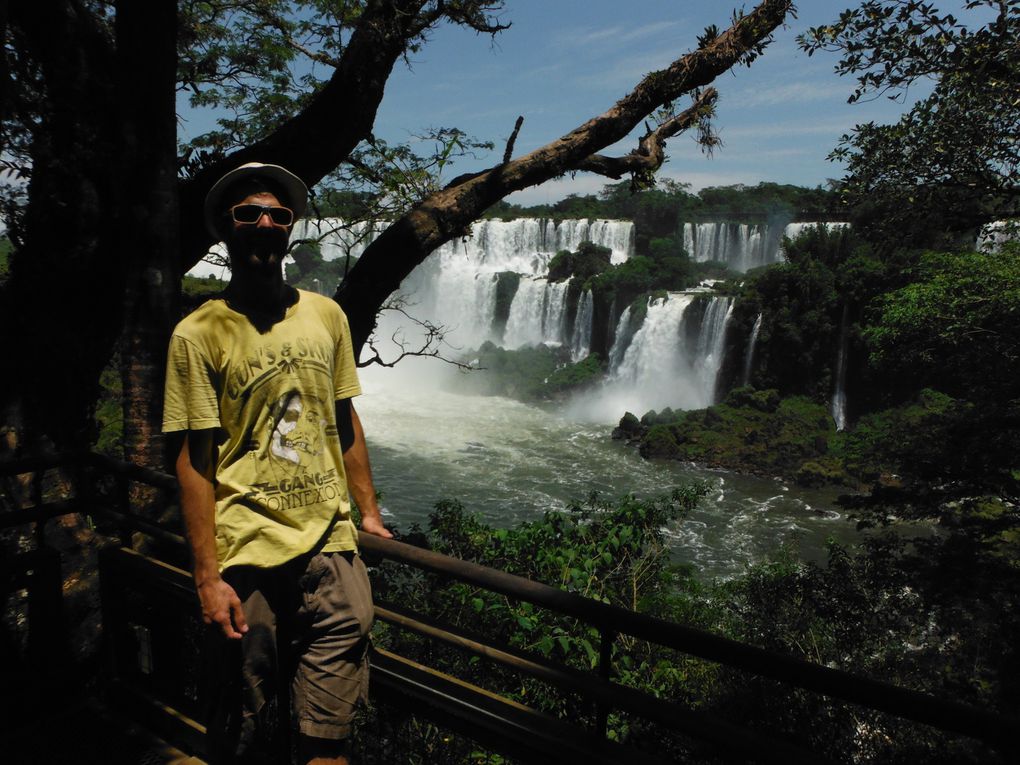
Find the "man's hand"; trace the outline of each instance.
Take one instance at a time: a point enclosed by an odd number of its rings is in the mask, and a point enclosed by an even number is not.
[[[363,532],[386,538],[393,538],[393,534],[384,526],[380,515],[371,515],[365,516],[363,515],[360,528]]]
[[[248,629],[239,598],[233,588],[221,578],[216,577],[196,586],[201,603],[203,620],[207,624],[217,624],[228,639],[241,639]]]

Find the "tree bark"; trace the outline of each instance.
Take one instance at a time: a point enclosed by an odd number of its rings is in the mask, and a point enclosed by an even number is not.
[[[177,202],[175,85],[176,81],[176,0],[153,0],[147,3],[121,2],[116,18],[116,29],[122,137],[119,208],[122,214],[119,229],[119,258],[124,279],[124,327],[120,352],[124,418],[123,449],[129,462],[166,470],[160,424],[162,412],[162,380],[165,372],[166,342],[179,314],[179,214]],[[154,498],[152,491],[135,490],[131,499],[136,508],[145,508]]]

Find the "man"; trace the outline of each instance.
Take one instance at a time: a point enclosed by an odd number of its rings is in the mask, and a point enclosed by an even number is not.
[[[346,317],[333,300],[285,285],[282,267],[292,224],[305,210],[307,190],[302,181],[281,166],[249,163],[225,175],[211,188],[205,203],[206,226],[226,244],[233,273],[223,296],[208,301],[179,323],[170,342],[163,429],[170,434],[196,585],[205,622],[214,626],[220,646],[240,646],[240,717],[231,709],[235,685],[226,680],[213,684],[219,695],[210,725],[211,746],[219,758],[289,763],[289,752],[271,748],[273,730],[296,721],[300,762],[344,764],[354,705],[367,691],[367,637],[373,615],[370,587],[357,548],[357,530],[351,520],[350,497],[361,512],[361,531],[389,538],[376,499],[362,426],[350,399],[360,393]],[[289,688],[290,710],[278,702]]]

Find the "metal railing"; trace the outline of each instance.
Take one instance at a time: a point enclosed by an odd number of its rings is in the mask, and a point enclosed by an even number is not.
[[[536,712],[463,683],[412,664],[386,651],[377,651],[372,662],[383,685],[416,699],[431,699],[435,709],[473,721],[467,730],[476,730],[483,719],[490,741],[519,753],[533,754],[549,740],[583,749],[598,762],[619,756],[618,746],[600,739],[611,710],[632,714],[718,747],[730,755],[775,762],[820,762],[819,757],[792,744],[613,682],[612,647],[618,636],[625,635],[773,680],[980,740],[1002,751],[1011,751],[1018,720],[751,646],[703,631],[583,597],[544,584],[396,541],[362,534],[360,544],[364,555],[393,560],[538,606],[595,627],[602,637],[597,672],[587,672],[503,645],[390,603],[377,602],[376,616],[380,620],[500,664],[591,701],[597,708],[596,738],[583,729],[570,733],[568,724],[540,719]],[[130,547],[131,534],[137,530],[174,545],[184,544],[181,535],[131,513],[128,501],[129,483],[134,481],[174,492],[176,483],[172,476],[93,454],[84,456],[59,455],[0,463],[0,477],[34,472],[32,505],[0,515],[0,527],[35,522],[37,539],[45,540],[41,529],[46,519],[68,512],[94,512],[117,522],[125,548]],[[174,594],[181,606],[194,607],[195,598],[187,572],[127,550],[106,555],[105,569],[130,578],[147,577],[160,581],[161,591]],[[41,472],[53,468],[68,468],[79,485],[74,498],[43,502]],[[114,506],[97,506],[89,489],[98,475],[112,476],[116,483]],[[521,735],[522,726],[536,737],[531,748]],[[104,601],[112,595],[104,582]]]

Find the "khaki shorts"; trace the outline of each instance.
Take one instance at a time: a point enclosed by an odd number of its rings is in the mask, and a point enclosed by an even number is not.
[[[368,637],[374,614],[370,585],[364,563],[356,553],[334,552],[302,557],[272,570],[241,566],[225,570],[224,577],[240,597],[249,630],[241,641],[241,717],[237,753],[257,744],[267,735],[258,728],[277,728],[289,719],[301,734],[332,740],[348,738],[356,705],[368,697]],[[289,689],[291,715],[279,712],[277,699],[285,699]]]

